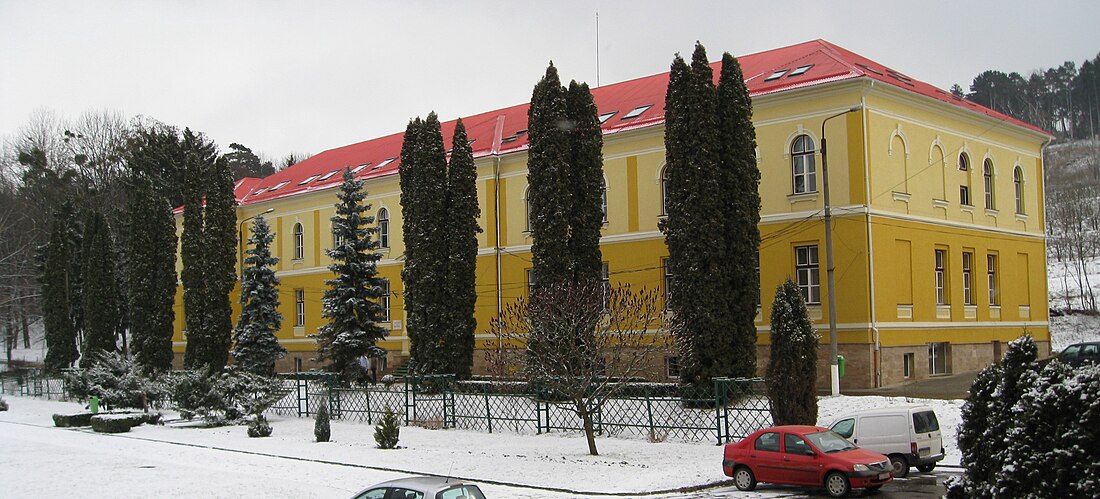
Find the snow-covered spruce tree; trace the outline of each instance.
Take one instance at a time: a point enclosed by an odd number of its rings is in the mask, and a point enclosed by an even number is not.
[[[561,124],[567,122],[566,90],[561,84],[557,70],[551,62],[542,78],[534,87],[528,114],[528,195],[527,200],[529,207],[528,222],[532,240],[531,256],[535,295],[537,301],[538,287],[570,282],[572,275],[572,256],[569,252],[569,218],[572,208],[569,182],[570,134]]]
[[[1006,436],[1006,448],[1000,451],[1002,466],[996,475],[993,497],[1100,497],[1100,380],[1100,367],[1090,365],[1075,369],[1059,362],[1051,362],[1040,372],[1025,372],[1020,381],[1025,388],[1020,399],[1013,408],[1013,425]]]
[[[173,307],[176,290],[175,253],[177,243],[176,228],[172,208],[165,196],[158,191],[145,173],[135,173],[132,178],[132,187],[128,201],[128,212],[130,229],[129,252],[130,263],[128,291],[131,329],[131,348],[135,361],[146,374],[163,373],[171,369],[173,357],[172,346],[173,323],[175,318]],[[156,146],[149,144],[131,152],[131,164],[156,160],[161,155],[149,149]]]
[[[315,425],[314,432],[316,442],[329,442],[331,437],[331,433],[330,416],[327,402],[322,399],[315,416]]]
[[[482,231],[477,221],[480,213],[477,197],[476,178],[477,174],[471,147],[464,124],[460,118],[456,123],[452,143],[452,151],[447,173],[448,208],[446,212],[446,224],[448,259],[447,286],[446,294],[449,306],[449,318],[447,322],[448,344],[446,350],[451,366],[445,372],[453,373],[460,379],[470,377],[473,361],[475,332],[477,325],[474,313],[477,296],[475,284],[478,245],[477,234]]]
[[[98,210],[90,210],[86,215],[83,238],[82,293],[85,328],[82,366],[87,367],[94,363],[100,354],[117,351],[116,328],[119,322],[115,274],[115,255],[111,232],[106,217]]]
[[[358,379],[362,370],[357,363],[357,358],[366,353],[386,335],[386,330],[377,324],[382,318],[383,311],[379,300],[383,292],[382,281],[377,275],[376,265],[381,256],[377,251],[377,242],[371,239],[377,229],[372,227],[373,217],[365,215],[370,206],[362,204],[367,192],[363,191],[363,182],[355,180],[349,169],[345,168],[336,206],[336,214],[331,219],[339,245],[326,252],[333,261],[329,268],[336,276],[325,283],[329,286],[322,299],[323,308],[322,315],[330,321],[320,328],[316,337],[319,361],[326,363],[326,369],[340,374],[345,383]]]
[[[56,372],[73,366],[79,356],[77,345],[77,329],[72,316],[72,289],[69,282],[74,279],[72,261],[74,255],[72,239],[69,234],[72,220],[65,210],[59,210],[52,216],[49,241],[42,249],[42,264],[40,282],[42,288],[41,303],[47,348],[47,352],[44,360],[45,368],[48,372]]]
[[[730,293],[724,236],[714,229],[724,225],[720,188],[718,182],[718,140],[715,92],[712,73],[703,46],[697,43],[690,67],[678,54],[673,60],[666,97],[666,170],[667,216],[660,225],[669,251],[668,265],[671,276],[669,308],[672,312],[671,327],[681,351],[681,381],[701,391],[710,390],[712,377],[734,375],[732,359],[736,354],[732,349],[728,297]]]
[[[448,322],[453,314],[447,313],[452,306],[446,293],[449,253],[447,239],[447,160],[439,121],[433,111],[424,121],[417,120],[410,123],[402,150],[402,162],[400,166],[401,197],[405,248],[405,263],[402,273],[405,296],[405,308],[408,318],[407,332],[410,338],[411,367],[414,372],[426,374],[449,373],[451,366],[448,337],[453,334]]]
[[[275,237],[263,216],[259,215],[253,221],[242,280],[241,299],[241,313],[234,331],[234,346],[232,352],[238,366],[245,370],[262,375],[273,376],[275,361],[286,355],[286,349],[280,345],[275,334],[280,328],[283,317],[278,311],[279,303],[279,280],[275,275],[274,267],[280,259],[271,255],[270,245]]]
[[[569,132],[569,157],[566,174],[566,183],[569,190],[568,253],[572,260],[571,276],[574,282],[596,282],[601,278],[602,256],[599,244],[604,217],[602,205],[604,179],[602,165],[602,132],[595,103],[587,84],[571,81],[566,96],[566,113],[572,128]]]
[[[206,185],[216,157],[216,150],[214,144],[206,141],[202,135],[185,128],[183,135],[182,152],[184,158],[183,179],[183,203],[181,249],[182,267],[180,278],[183,289],[184,323],[187,342],[184,359],[184,368],[197,369],[206,365],[210,350],[206,308],[208,291],[204,245],[206,244],[204,210],[203,205],[206,194]]]
[[[721,232],[726,235],[726,262],[729,279],[730,331],[731,357],[726,360],[730,365],[728,376],[753,377],[756,371],[756,331],[755,318],[760,297],[758,272],[760,237],[758,225],[760,219],[759,170],[756,160],[755,128],[752,121],[752,103],[738,60],[728,53],[724,53],[717,90],[718,148],[719,160],[718,177],[719,189],[723,197],[723,228]]]
[[[1027,380],[1036,370],[1037,347],[1030,335],[1024,335],[1010,343],[1004,358],[999,364],[985,369],[979,374],[971,388],[971,397],[962,409],[962,422],[959,427],[957,440],[961,451],[964,470],[962,477],[948,487],[948,495],[952,497],[996,497],[994,487],[1004,467],[1008,443],[1008,432],[1013,428],[1018,415],[1014,408],[1028,387]]]
[[[774,425],[814,425],[817,420],[816,375],[818,338],[809,319],[805,303],[796,283],[789,279],[777,288],[771,314],[771,346],[769,363],[767,369],[767,388]]]
[[[230,349],[232,330],[232,310],[229,295],[236,282],[237,235],[236,200],[233,191],[234,181],[227,161],[223,157],[216,159],[207,182],[206,206],[204,220],[204,268],[206,283],[205,306],[206,316],[204,320],[209,348],[205,363],[212,373],[221,371],[227,364]]]
[[[396,448],[399,441],[400,425],[397,416],[388,405],[384,409],[382,418],[375,428],[374,438],[379,448],[384,449],[392,449]]]

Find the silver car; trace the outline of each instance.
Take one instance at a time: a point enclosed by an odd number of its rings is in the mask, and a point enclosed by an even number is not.
[[[477,485],[450,478],[422,476],[398,479],[385,482],[372,486],[356,494],[352,499],[486,499]]]

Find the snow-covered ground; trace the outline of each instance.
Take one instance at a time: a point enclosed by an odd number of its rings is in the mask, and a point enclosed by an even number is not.
[[[409,474],[440,474],[470,479],[482,484],[490,497],[529,498],[588,497],[595,493],[637,493],[693,487],[727,481],[720,468],[722,447],[707,443],[693,444],[610,438],[597,439],[601,456],[589,456],[582,435],[556,432],[537,436],[402,427],[399,450],[376,449],[371,425],[332,421],[332,443],[313,443],[313,420],[304,418],[271,417],[274,433],[270,438],[248,438],[244,427],[198,428],[188,425],[141,426],[121,435],[96,434],[86,429],[53,428],[50,414],[81,411],[80,404],[7,396],[12,409],[0,415],[0,497],[57,497],[76,493],[84,497],[346,497],[371,484]],[[958,453],[953,443],[961,401],[839,396],[819,399],[821,422],[844,410],[906,404],[927,404],[936,408],[949,452],[944,464],[958,464]],[[789,491],[762,491],[743,497],[769,497]],[[512,487],[492,482],[518,484],[526,487]],[[677,497],[673,492],[660,497]]]

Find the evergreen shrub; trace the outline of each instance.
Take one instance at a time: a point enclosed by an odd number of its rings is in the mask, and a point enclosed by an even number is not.
[[[9,406],[6,400],[3,399],[3,397],[0,397],[0,411],[5,411],[9,410]]]
[[[316,414],[314,432],[317,442],[326,442],[330,441],[331,434],[330,421],[330,417],[327,403],[322,402]]]
[[[374,438],[379,448],[384,449],[392,449],[396,448],[399,440],[400,427],[398,419],[395,413],[391,410],[389,406],[386,406],[381,420],[375,429]]]
[[[132,427],[140,425],[144,421],[144,417],[139,414],[125,415],[99,415],[91,417],[91,427],[95,432],[106,433],[119,433],[128,432]]]
[[[249,424],[247,432],[248,436],[253,438],[262,437],[267,437],[271,435],[273,430],[266,417],[261,414],[255,417]]]

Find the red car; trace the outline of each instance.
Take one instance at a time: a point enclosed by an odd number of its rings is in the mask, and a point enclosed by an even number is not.
[[[758,482],[823,487],[831,497],[845,497],[854,487],[875,491],[893,479],[890,461],[886,456],[860,448],[827,428],[812,426],[778,426],[760,430],[737,442],[728,444],[724,448],[723,473],[733,478],[738,489],[745,491],[753,490]]]

